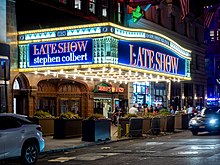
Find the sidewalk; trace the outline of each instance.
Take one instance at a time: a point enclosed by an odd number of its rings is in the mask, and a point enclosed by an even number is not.
[[[53,139],[53,136],[44,136],[45,144],[44,154],[45,153],[51,153],[56,152],[65,151],[78,148],[95,145],[100,144],[107,143],[120,140],[126,140],[132,138],[130,137],[121,137],[120,139],[116,136],[118,136],[117,129],[117,127],[113,125],[111,127],[111,140],[107,141],[94,142],[90,142],[82,141],[81,139],[82,137],[73,138],[65,139]]]
[[[43,153],[53,153],[57,152],[66,151],[79,148],[101,144],[113,142],[117,141],[126,140],[132,139],[132,137],[124,137],[118,138],[117,127],[113,125],[111,127],[111,140],[107,141],[91,142],[82,141],[81,139],[82,137],[73,138],[65,139],[53,139],[53,136],[44,136],[45,144],[45,149]],[[174,133],[161,132],[159,136],[163,136],[172,134]],[[157,136],[158,135],[154,135],[148,134],[143,137],[145,137],[152,138]],[[175,130],[175,132],[180,132],[184,130],[182,130]]]

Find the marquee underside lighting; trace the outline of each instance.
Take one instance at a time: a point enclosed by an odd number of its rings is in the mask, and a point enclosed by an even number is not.
[[[158,82],[174,81],[178,82],[182,81],[191,80],[191,78],[169,74],[158,72],[146,70],[138,68],[133,68],[125,66],[112,64],[92,64],[90,65],[83,65],[52,67],[31,68],[19,69],[15,69],[14,71],[39,75],[51,76],[51,78],[68,78],[86,80],[93,80],[110,82],[114,82],[116,81],[120,83],[139,82],[151,82],[149,81]]]

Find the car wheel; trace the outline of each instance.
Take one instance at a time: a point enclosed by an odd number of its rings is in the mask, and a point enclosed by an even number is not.
[[[36,163],[38,156],[38,149],[36,145],[32,143],[28,143],[24,145],[22,149],[22,153],[21,158],[22,164],[27,165],[34,165]]]
[[[198,131],[194,130],[192,132],[193,135],[198,135]]]

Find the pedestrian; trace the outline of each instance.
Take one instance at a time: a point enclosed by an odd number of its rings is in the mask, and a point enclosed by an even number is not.
[[[173,116],[175,114],[175,110],[174,110],[173,106],[170,106],[170,112]]]
[[[129,113],[132,114],[137,114],[138,112],[138,110],[135,103],[129,110]]]
[[[115,106],[115,109],[113,113],[113,123],[116,127],[118,123],[118,119],[121,112],[120,111],[119,105],[117,103]]]
[[[193,109],[191,105],[189,105],[187,109],[187,113],[189,118],[191,119],[193,116]]]

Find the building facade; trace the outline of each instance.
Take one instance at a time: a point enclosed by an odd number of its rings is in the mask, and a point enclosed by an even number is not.
[[[142,29],[128,28],[108,22],[104,23],[46,29],[18,32],[19,54],[19,69],[14,71],[19,72],[14,82],[14,97],[16,108],[20,108],[22,102],[26,102],[30,113],[39,110],[49,111],[52,115],[58,115],[64,112],[71,111],[85,117],[93,113],[100,113],[108,117],[108,113],[112,113],[117,103],[125,110],[135,103],[141,104],[162,104],[167,107],[167,99],[171,96],[170,92],[171,82],[187,81],[191,80],[190,69],[191,55],[191,51],[184,48],[168,37],[156,32]],[[22,96],[17,94],[21,86],[26,87],[26,92]],[[158,89],[163,95],[156,96]],[[23,84],[19,84],[21,78],[24,80]]]
[[[128,1],[92,1],[69,0],[65,1],[56,1],[63,10],[68,11],[71,7],[72,14],[94,22],[101,22],[110,21],[117,24],[106,23],[107,28],[100,28],[100,33],[90,34],[94,25],[81,23],[76,21],[70,23],[78,25],[74,27],[68,26],[56,29],[41,29],[33,31],[19,32],[18,43],[16,40],[17,36],[13,35],[12,50],[16,50],[19,46],[19,53],[13,53],[13,60],[11,63],[12,68],[11,72],[9,90],[12,94],[9,97],[9,111],[29,115],[33,115],[36,110],[43,109],[50,111],[53,115],[58,115],[62,112],[68,110],[75,111],[84,117],[96,112],[103,113],[106,117],[106,111],[113,111],[116,104],[120,104],[126,110],[135,103],[162,104],[167,107],[173,105],[176,109],[182,107],[190,105],[198,105],[202,106],[206,105],[206,79],[204,63],[205,51],[203,26],[191,9],[196,6],[192,1],[190,13],[183,21],[179,20],[181,11],[179,2],[169,0],[163,1],[156,5],[152,5],[146,12],[144,6],[141,6],[143,17],[135,23],[132,22],[132,11],[136,10],[137,6],[129,5]],[[66,63],[64,62],[47,65],[45,60],[59,61],[59,58],[51,59],[48,54],[45,59],[40,59],[33,58],[41,53],[45,55],[51,45],[59,41],[61,46],[68,45],[69,39],[72,42],[86,42],[90,47],[87,55],[76,57],[66,57]],[[155,70],[145,66],[144,58],[135,59],[137,54],[140,54],[136,47],[140,47],[153,53],[158,54],[158,52],[171,56],[174,61],[169,63],[174,73]],[[127,35],[120,34],[110,30],[118,28]],[[49,3],[48,5],[54,6],[54,1],[45,1],[41,0],[39,3]],[[39,44],[47,44],[46,49],[37,48]],[[71,63],[71,58],[76,60],[81,60],[81,63]],[[111,69],[113,73],[119,77],[109,77]],[[131,53],[131,57],[123,59],[123,56]],[[131,79],[125,79],[126,74],[132,76]],[[182,69],[175,68],[177,61],[180,62],[178,66]],[[91,71],[94,76],[87,78]],[[156,67],[158,63],[151,62]],[[77,47],[72,45],[71,50]],[[155,59],[151,57],[152,61],[156,60],[156,54]],[[80,30],[75,32],[74,29]],[[29,50],[32,45],[33,49]],[[91,55],[90,59],[86,58]],[[135,36],[131,35],[135,32]],[[84,29],[91,29],[87,31]]]

